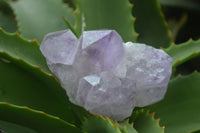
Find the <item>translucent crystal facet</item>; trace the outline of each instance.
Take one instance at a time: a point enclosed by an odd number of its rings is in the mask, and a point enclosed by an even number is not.
[[[123,41],[119,34],[116,31],[112,30],[99,30],[95,31],[84,31],[81,37],[80,38],[80,48],[77,56],[76,57],[76,61],[74,65],[77,69],[78,70],[85,75],[98,73],[104,71],[111,70],[117,66],[123,57],[124,56]]]
[[[78,47],[78,40],[74,34],[69,30],[63,30],[65,31],[60,31],[52,33],[47,34],[43,40],[41,45],[40,48],[41,51],[46,58],[49,69],[53,72],[60,81],[63,88],[67,88],[67,93],[69,97],[70,100],[74,103],[75,103],[75,97],[77,89],[79,76],[75,69],[72,65],[74,62],[75,57],[77,53]]]
[[[122,39],[116,31],[110,30],[84,31],[78,40],[70,30],[57,32],[48,34],[44,39],[40,48],[43,54],[47,58],[47,63],[50,69],[60,81],[63,88],[65,88],[70,101],[78,105],[83,107],[90,112],[96,114],[100,114],[103,116],[113,118],[111,119],[120,121],[131,115],[133,108],[136,106],[142,107],[156,102],[160,100],[164,97],[171,74],[171,70],[172,58],[163,51],[144,44],[140,44],[129,42],[123,43]]]
[[[67,94],[71,102],[74,102],[72,103],[77,104],[77,102],[75,100],[76,95],[78,86],[79,79],[80,77],[76,70],[72,65],[66,65],[62,64],[58,63],[60,64],[54,64],[48,65],[50,69],[59,80],[61,84],[62,87],[66,89]]]
[[[127,83],[129,82],[125,80],[121,80],[112,73],[110,72],[102,72],[101,74],[97,75],[90,75],[80,79],[77,94],[77,101],[80,105],[84,107],[91,112],[96,114],[100,114],[105,117],[108,116],[116,120],[121,120],[131,115],[132,111],[134,107],[133,99],[134,97],[134,91],[135,86],[134,82]]]
[[[63,30],[65,31],[60,31],[52,33],[47,34],[43,40],[42,44],[40,48],[43,54],[46,58],[48,62],[48,64],[53,64],[58,63],[70,65],[73,63],[75,56],[76,53],[78,48],[78,40],[74,34],[69,30]]]
[[[122,66],[120,71],[125,71],[126,73],[126,78],[134,80],[136,83],[136,95],[134,101],[136,106],[142,107],[151,104],[160,100],[164,97],[171,74],[172,69],[171,71],[172,58],[163,51],[144,44],[138,44],[130,42],[128,42],[124,44],[124,46],[126,55],[121,65]],[[127,67],[123,67],[124,64]],[[126,70],[121,70],[124,69]]]

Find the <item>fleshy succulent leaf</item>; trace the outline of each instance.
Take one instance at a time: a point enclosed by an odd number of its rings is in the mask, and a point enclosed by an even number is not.
[[[71,24],[68,19],[66,19],[63,15],[63,20],[64,20],[68,27],[73,33],[77,38],[79,37],[77,32],[73,26]]]
[[[76,29],[77,37],[80,37],[82,33],[83,24],[85,24],[81,22],[83,22],[82,14],[82,10],[80,8],[80,0],[77,0],[76,8],[77,9],[73,11],[75,12],[73,12],[75,16],[75,21],[76,19],[74,27],[75,31]]]
[[[3,13],[0,11],[0,21],[1,19],[0,23],[0,27],[4,29],[9,32],[15,32],[17,30],[16,23],[13,17]]]
[[[15,32],[17,29],[17,23],[15,19],[12,11],[10,7],[6,2],[5,0],[1,0],[0,3],[0,27],[9,32]]]
[[[79,34],[83,31],[82,27],[84,30],[88,30],[105,29],[113,29],[115,30],[121,35],[125,42],[130,41],[131,41],[135,42],[137,37],[136,33],[134,29],[134,20],[132,15],[131,14],[131,5],[128,0],[108,0],[110,1],[104,0],[79,0],[77,8],[78,8],[76,12],[77,16],[76,28]]]
[[[0,71],[1,75],[0,80],[0,90],[1,94],[0,101],[5,102],[9,102],[18,105],[24,106],[28,106],[34,109],[44,111],[48,113],[53,115],[58,116],[65,120],[73,123],[75,121],[73,112],[72,111],[70,107],[70,103],[68,102],[67,97],[64,90],[60,87],[60,85],[55,82],[50,76],[48,77],[42,74],[40,70],[36,68],[30,66],[25,62],[23,60],[19,60],[10,58],[4,58],[9,56],[8,55],[1,54],[0,67]],[[12,81],[12,84],[9,83]]]
[[[48,98],[54,100],[56,105],[60,106],[61,107],[53,107],[48,99],[44,100],[44,99],[42,95],[41,93],[40,101],[45,100],[43,101],[47,112],[51,114],[51,109],[47,109],[48,106],[54,110],[54,111],[59,110],[63,112],[61,113],[56,113],[56,115],[61,115],[67,119],[64,120],[68,121],[68,117],[70,120],[74,118],[72,114],[71,116],[72,111],[67,107],[71,106],[75,112],[78,117],[78,119],[83,119],[87,114],[87,112],[83,109],[75,106],[76,105],[71,105],[72,104],[65,100],[67,100],[66,92],[62,89],[55,78],[50,72],[45,62],[46,62],[44,58],[39,49],[39,44],[35,41],[28,41],[24,39],[17,34],[9,34],[5,32],[2,30],[0,30],[0,37],[2,37],[2,39],[0,42],[0,59],[5,62],[14,62],[19,67],[25,70],[26,71],[30,72],[30,73],[26,75],[33,75],[40,79],[40,83],[45,84],[46,87],[38,85],[39,88],[46,88],[47,93],[49,92],[47,88],[52,89],[58,94],[55,95],[61,95],[54,99]],[[27,100],[21,99],[20,103],[22,102],[23,105],[24,101],[27,105],[28,106],[34,102],[27,103],[25,102]],[[23,81],[19,81],[21,82],[17,86],[23,90],[23,85]],[[17,104],[19,103],[15,103],[15,96],[9,96],[8,95],[9,99],[14,99],[14,103]],[[60,97],[62,102],[57,101],[58,103],[56,104],[56,100],[55,99],[60,99]],[[28,93],[28,90],[27,91],[24,95],[31,95],[31,93]],[[31,76],[26,80],[31,80]],[[29,87],[28,82],[24,87],[27,86]],[[68,110],[69,112],[69,118],[67,115]],[[13,72],[9,75],[12,77]],[[62,111],[65,107],[66,111]],[[31,101],[34,100],[29,97]],[[39,109],[42,110],[43,106]],[[17,96],[19,92],[15,94]],[[34,89],[33,85],[31,88]],[[11,90],[15,88],[10,88]],[[17,74],[15,77],[17,78]],[[1,82],[4,82],[5,78],[4,80]],[[53,96],[51,97],[55,97],[57,96]],[[38,109],[37,106],[36,109]],[[3,72],[2,75],[3,77]],[[35,96],[30,96],[33,97]],[[38,104],[39,106],[39,101]]]
[[[134,5],[133,10],[133,14],[135,18],[136,16],[135,24],[135,28],[139,35],[137,42],[148,44],[153,46],[157,48],[169,46],[171,42],[168,29],[167,28],[167,24],[165,21],[157,0],[132,0]]]
[[[199,87],[200,85],[199,80],[200,82],[200,73],[197,72],[193,72],[195,73],[185,76],[179,76],[171,80],[169,84],[168,90],[166,94],[165,99],[158,103],[153,106],[149,107],[150,111],[156,112],[155,117],[159,117],[160,119],[160,124],[165,126],[165,132],[168,133],[186,133],[198,130],[200,129],[200,116],[198,115],[200,111],[200,106],[198,106],[200,101],[200,96],[199,98],[200,91]]]
[[[0,3],[0,11],[6,13],[7,14],[11,14],[12,12],[11,8],[10,8],[8,3],[6,1],[8,0],[1,0]]]
[[[106,119],[99,115],[100,116],[95,116],[85,119],[85,121],[84,121],[82,126],[82,130],[88,133],[95,133],[93,132],[100,133],[121,133],[120,129],[119,129],[116,120],[113,124],[113,121],[108,118]]]
[[[173,58],[173,62],[172,67],[174,68],[183,63],[191,59],[200,55],[200,39],[196,41],[190,40],[184,43],[178,45],[172,44],[169,48],[165,49],[165,53],[166,52]]]
[[[36,40],[30,41],[28,41],[19,36],[18,33],[12,34],[7,33],[2,30],[0,30],[0,39],[1,37],[0,46],[0,52],[2,52],[4,51],[15,58],[20,58],[22,59],[31,65],[36,66],[37,66],[43,70],[45,72],[51,74],[51,73],[48,68],[46,64],[45,58],[43,56],[39,49],[39,44]]]
[[[134,125],[135,129],[139,132],[137,133],[164,133],[164,127],[160,127],[159,123],[160,119],[157,119],[157,121],[154,117],[154,113],[152,114],[148,112],[150,111],[138,110],[134,112],[133,112],[132,116],[129,119],[129,121],[134,123]]]
[[[1,121],[0,119],[0,132],[3,133],[37,133],[37,132],[29,128],[16,124],[5,121]]]
[[[57,132],[62,133],[66,132],[81,133],[81,131],[73,125],[66,122],[57,117],[55,117],[40,111],[33,110],[25,106],[26,107],[22,107],[13,105],[6,103],[0,103],[0,114],[4,114],[0,116],[0,120],[3,121],[4,121],[17,124],[23,126],[27,127],[37,132],[44,132],[53,133]],[[7,132],[5,129],[3,130],[6,132]]]
[[[66,92],[60,86],[52,75],[48,74],[41,70],[46,65],[44,59],[39,50],[39,45],[35,42],[30,42],[25,40],[21,38],[17,35],[13,35],[7,34],[0,30],[0,36],[3,38],[0,42],[0,69],[1,73],[0,82],[0,86],[1,94],[0,101],[5,101],[13,103],[18,105],[29,106],[35,109],[41,110],[46,112],[50,114],[56,115],[67,121],[74,122],[74,116],[70,107],[69,108],[70,104],[67,100]],[[8,83],[12,80],[12,84]]]
[[[134,128],[132,123],[131,125],[128,121],[124,120],[126,121],[120,122],[118,124],[119,128],[121,131],[121,133],[138,133]]]
[[[56,31],[66,29],[67,27],[61,16],[63,16],[67,18],[72,25],[74,24],[74,16],[71,9],[65,4],[60,0],[21,0],[17,1],[10,1],[9,3],[11,6],[16,16],[17,22],[18,20],[19,31],[22,35],[22,36],[27,38],[30,39],[36,39],[39,41],[41,41],[45,34]]]

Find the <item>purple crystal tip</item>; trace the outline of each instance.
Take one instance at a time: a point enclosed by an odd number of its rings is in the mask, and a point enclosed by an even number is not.
[[[48,64],[57,64],[55,63],[67,64],[71,65],[73,62],[75,57],[76,51],[78,47],[78,40],[74,34],[69,30],[63,30],[65,31],[60,31],[52,33],[47,34],[44,39],[43,39],[41,47],[40,45],[40,50],[41,50],[43,55],[45,56],[48,61]]]
[[[106,30],[84,31],[78,40],[70,30],[66,30],[48,34],[44,39],[40,48],[47,61],[47,63],[50,69],[57,77],[60,81],[63,88],[65,88],[70,101],[78,105],[83,107],[92,113],[101,115],[106,117],[110,117],[114,120],[120,121],[131,115],[132,111],[135,106],[142,107],[156,102],[162,99],[165,95],[172,70],[172,58],[163,51],[144,44],[135,43],[129,42],[125,43],[117,32],[113,30]]]

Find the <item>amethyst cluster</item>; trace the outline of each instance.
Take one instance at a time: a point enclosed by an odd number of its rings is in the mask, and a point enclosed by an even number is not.
[[[163,51],[144,44],[141,44],[129,42],[125,43],[117,32],[113,30],[104,30],[84,31],[79,39],[69,30],[65,30],[48,34],[44,39],[40,48],[43,54],[46,58],[49,69],[54,73],[61,83],[62,87],[66,89],[67,94],[71,102],[81,106],[90,112],[96,114],[100,114],[105,117],[110,117],[114,120],[120,121],[131,115],[133,108],[137,106],[142,107],[157,102],[163,98],[167,89],[168,84],[172,70],[171,66],[172,62],[172,58]]]

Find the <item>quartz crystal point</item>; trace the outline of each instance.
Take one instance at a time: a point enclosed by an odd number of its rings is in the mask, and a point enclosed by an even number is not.
[[[59,63],[61,64],[72,65],[73,62],[78,48],[78,40],[74,34],[69,30],[63,30],[65,31],[60,31],[52,33],[47,34],[44,39],[43,38],[42,44],[40,48],[42,52],[42,54],[46,57],[48,65],[49,64],[54,64]]]
[[[62,86],[66,91],[71,102],[83,107],[90,112],[96,114],[100,114],[105,117],[110,117],[114,120],[120,121],[130,116],[134,107],[137,106],[142,107],[156,102],[160,100],[164,97],[171,74],[171,70],[172,58],[163,51],[144,44],[139,44],[130,42],[124,43],[118,33],[113,30],[84,31],[78,40],[70,30],[66,30],[48,34],[44,39],[40,48],[47,61],[47,63],[50,69],[60,81]]]
[[[112,30],[99,30],[95,31],[84,31],[81,37],[80,38],[80,44],[79,50],[76,57],[76,61],[74,62],[74,66],[77,70],[81,74],[84,76],[91,74],[101,73],[100,72],[114,69],[120,62],[124,55],[123,42],[122,38],[120,36],[116,31]]]
[[[74,101],[76,93],[78,81],[79,77],[80,78],[78,74],[72,65],[74,61],[78,48],[78,40],[74,34],[69,30],[63,30],[65,31],[60,31],[47,34],[43,40],[41,45],[40,48],[40,49],[42,53],[46,58],[49,69],[54,73],[61,83],[62,87],[66,89],[70,100],[74,103],[76,104],[76,102]]]

